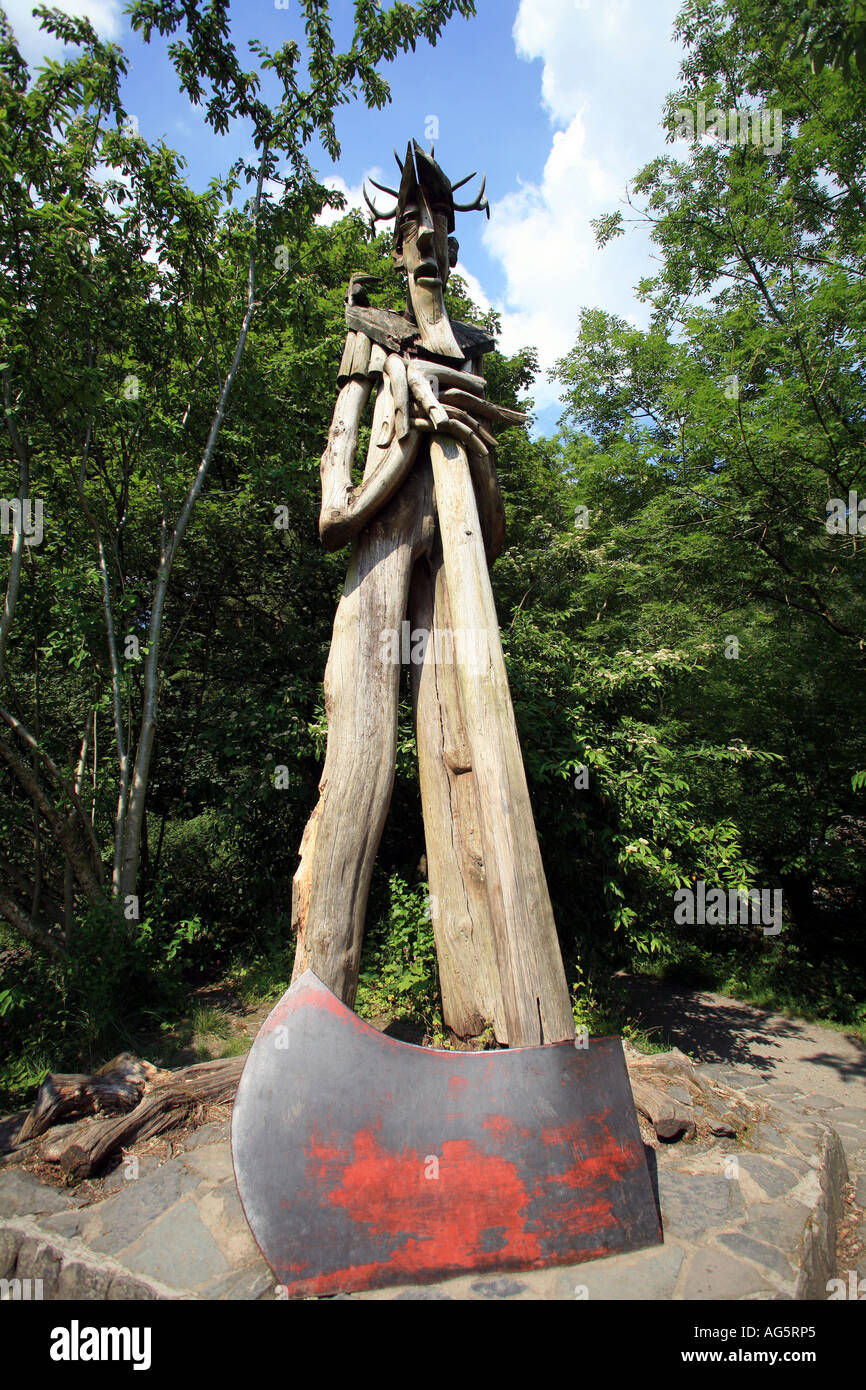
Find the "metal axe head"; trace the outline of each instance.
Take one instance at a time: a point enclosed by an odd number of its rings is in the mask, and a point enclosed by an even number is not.
[[[431,1281],[474,1271],[526,1269],[574,1263],[659,1242],[660,1225],[619,1038],[592,1039],[584,1049],[570,1043],[479,1053],[423,1049],[386,1038],[350,1010],[309,969],[284,995],[264,1024],[246,1062],[233,1112],[232,1147],[238,1189],[249,1225],[277,1280],[293,1297]]]

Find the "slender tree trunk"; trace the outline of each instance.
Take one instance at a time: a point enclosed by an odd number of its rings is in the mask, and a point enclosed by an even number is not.
[[[233,359],[221,391],[201,462],[170,537],[165,534],[156,580],[148,636],[148,649],[145,661],[143,707],[127,809],[120,863],[118,893],[121,899],[136,895],[141,851],[141,842],[146,799],[157,724],[158,691],[163,618],[169,583],[175,559],[194,508],[205,482],[222,425],[228,401],[241,361],[255,310],[255,242],[249,258],[246,310],[239,334]],[[252,214],[255,227],[260,207],[267,151],[266,140],[263,144]]]
[[[29,457],[14,420],[9,372],[4,370],[4,397],[7,427],[14,450],[19,462],[18,525],[13,530],[10,569],[5,596],[3,613],[0,619],[0,690],[2,686],[5,669],[5,658],[8,641],[16,610],[25,543],[23,522],[25,505],[30,499],[30,478]]]

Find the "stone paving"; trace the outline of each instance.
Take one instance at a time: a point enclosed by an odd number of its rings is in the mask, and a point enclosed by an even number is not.
[[[707,1149],[685,1142],[647,1151],[664,1221],[663,1246],[569,1267],[513,1274],[462,1277],[437,1284],[337,1295],[341,1298],[416,1300],[670,1300],[826,1298],[826,1281],[835,1275],[835,1228],[849,1171],[861,1206],[866,1208],[866,1109],[776,1083],[760,1073],[702,1064],[700,1073],[746,1092],[766,1109],[743,1143],[720,1139]],[[0,1173],[0,1278],[42,1279],[42,1297],[84,1299],[276,1299],[280,1295],[246,1225],[233,1179],[227,1122],[202,1126],[186,1139],[183,1153],[168,1160],[128,1160],[103,1183],[101,1199],[89,1204],[77,1193],[45,1186],[31,1175],[14,1169]]]

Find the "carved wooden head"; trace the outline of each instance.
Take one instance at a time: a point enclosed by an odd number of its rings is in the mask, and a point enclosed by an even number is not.
[[[459,245],[451,234],[455,229],[455,212],[460,211],[485,210],[489,218],[489,205],[485,195],[486,178],[474,203],[462,205],[454,201],[454,192],[473,178],[473,173],[453,186],[435,159],[433,150],[429,155],[414,141],[409,141],[404,161],[395,153],[401,172],[400,189],[396,190],[370,180],[376,188],[398,200],[392,213],[380,213],[364,189],[364,196],[375,222],[394,219],[394,260],[397,267],[406,270],[411,306],[425,343],[434,350],[455,356],[461,355],[451,332],[444,304],[444,288],[457,261]]]

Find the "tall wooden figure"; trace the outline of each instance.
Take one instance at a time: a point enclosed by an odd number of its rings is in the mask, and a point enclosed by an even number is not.
[[[481,360],[495,345],[481,330],[448,319],[443,290],[457,258],[455,211],[489,210],[483,189],[471,205],[455,204],[453,187],[433,157],[410,141],[398,191],[374,185],[398,200],[393,214],[382,214],[370,203],[376,221],[395,219],[394,258],[407,277],[408,303],[404,313],[368,308],[361,283],[350,283],[346,313],[348,333],[338,378],[339,394],[321,467],[322,503],[319,532],[326,548],[353,547],[325,676],[328,740],[319,801],[305,829],[293,891],[293,923],[298,936],[294,980],[309,967],[348,1007],[354,1005],[371,873],[390,802],[395,772],[402,624],[430,635],[414,649],[413,692],[432,913],[446,1023],[461,1037],[476,1036],[489,1021],[499,1041],[515,1047],[562,1041],[574,1035],[573,1016],[522,763],[488,570],[503,544],[504,513],[493,460],[493,425],[524,418],[487,401]],[[372,430],[362,483],[351,483],[362,417],[375,387]]]

